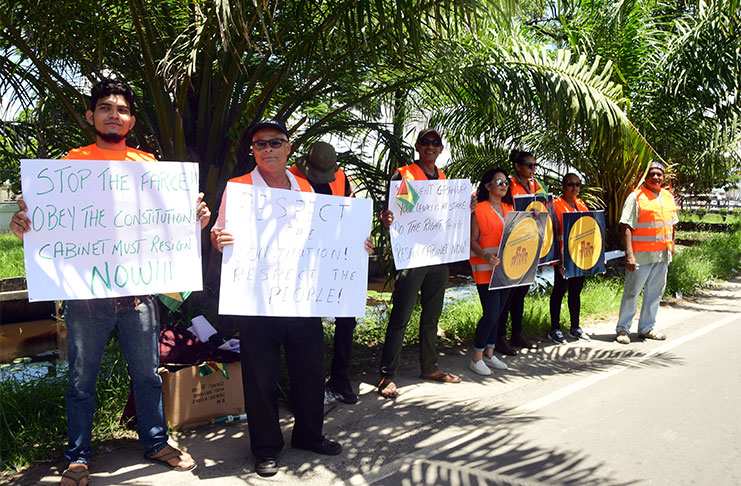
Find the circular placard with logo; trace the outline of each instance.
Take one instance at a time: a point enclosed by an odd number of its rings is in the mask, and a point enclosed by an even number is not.
[[[501,262],[505,275],[512,280],[518,280],[530,269],[535,259],[538,258],[538,246],[539,240],[538,227],[536,221],[531,216],[523,219],[515,225],[505,245],[502,255]]]
[[[572,260],[576,266],[583,270],[588,270],[596,265],[601,254],[602,242],[602,237],[599,225],[593,217],[585,215],[577,220],[573,225],[570,232],[568,240],[568,250]]]
[[[550,214],[542,201],[535,200],[529,204],[526,210],[531,211],[546,212],[548,216],[545,231],[543,242],[540,253],[539,258],[544,258],[549,252],[551,248],[553,240],[553,225]]]

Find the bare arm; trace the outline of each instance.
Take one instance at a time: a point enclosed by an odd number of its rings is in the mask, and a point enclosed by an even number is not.
[[[632,246],[632,235],[630,226],[620,223],[619,229],[625,249],[626,256],[625,261],[626,270],[630,272],[635,271],[636,267],[636,262],[635,257]]]

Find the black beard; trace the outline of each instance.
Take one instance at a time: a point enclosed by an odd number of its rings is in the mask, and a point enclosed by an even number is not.
[[[96,129],[95,131],[97,136],[107,143],[118,143],[125,139],[127,135],[123,135],[112,133],[107,134],[101,132]]]

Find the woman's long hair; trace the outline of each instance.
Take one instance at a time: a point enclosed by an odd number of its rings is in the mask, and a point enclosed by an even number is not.
[[[495,174],[499,173],[503,174],[506,180],[510,180],[506,170],[501,168],[494,168],[486,171],[483,175],[477,189],[477,201],[482,202],[487,201],[489,197],[489,190],[484,186],[494,179]],[[507,192],[501,201],[511,205],[513,204],[511,192],[511,187],[508,187]]]

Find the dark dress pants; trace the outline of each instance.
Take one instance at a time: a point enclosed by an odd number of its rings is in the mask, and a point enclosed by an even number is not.
[[[256,458],[275,457],[282,448],[284,444],[279,422],[278,405],[278,378],[280,366],[280,347],[284,347],[291,388],[291,400],[295,422],[292,434],[292,444],[305,446],[319,443],[322,439],[324,387],[324,345],[321,318],[251,317],[239,318],[241,357],[245,403],[252,453]]]
[[[348,373],[353,339],[353,333],[356,326],[356,319],[352,317],[335,318],[335,327],[333,357],[330,370],[330,383],[340,386],[349,383],[349,377]]]

